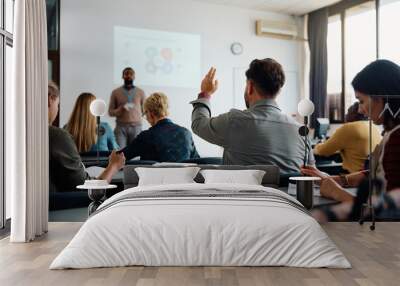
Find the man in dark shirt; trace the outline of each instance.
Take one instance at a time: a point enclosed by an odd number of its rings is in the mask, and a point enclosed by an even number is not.
[[[51,125],[57,116],[59,103],[59,92],[58,88],[55,84],[50,82],[48,88],[48,106],[49,128],[49,183],[50,191],[56,191],[60,192],[76,190],[76,186],[84,183],[84,180],[89,178],[89,177],[85,170],[75,144],[70,134],[65,130]],[[117,154],[114,150],[109,159],[109,163],[107,167],[99,177],[99,178],[110,182],[114,174],[124,166],[125,158],[123,154]]]
[[[147,130],[140,133],[131,144],[122,150],[128,160],[137,156],[142,160],[151,160],[161,162],[177,162],[188,159],[199,158],[197,151],[194,144],[191,132],[185,128],[175,124],[171,120],[167,118],[168,112],[168,98],[162,93],[154,93],[146,99],[144,103],[144,113],[148,122],[152,127]]]

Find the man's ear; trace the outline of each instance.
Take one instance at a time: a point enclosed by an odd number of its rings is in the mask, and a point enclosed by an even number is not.
[[[254,92],[254,84],[250,79],[247,84],[247,93],[248,95],[252,95]]]

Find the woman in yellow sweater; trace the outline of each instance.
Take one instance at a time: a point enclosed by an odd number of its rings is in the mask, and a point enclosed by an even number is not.
[[[343,166],[342,168],[350,173],[359,171],[364,169],[364,164],[370,151],[369,146],[369,122],[367,121],[365,116],[359,113],[359,103],[357,102],[349,107],[346,117],[346,123],[339,127],[326,142],[318,144],[314,147],[314,155],[329,156],[339,151],[343,161]],[[372,130],[371,134],[372,140],[372,150],[374,150],[376,146],[382,139],[380,132],[376,126],[372,124]]]

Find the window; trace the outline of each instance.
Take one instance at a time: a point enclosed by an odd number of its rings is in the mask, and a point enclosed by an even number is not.
[[[9,33],[13,33],[13,29],[14,13],[14,0],[5,0],[5,30],[9,32]]]
[[[328,51],[328,82],[327,87],[328,103],[329,109],[328,107],[329,117],[331,122],[336,122],[340,121],[343,115],[342,114],[342,47],[342,23],[340,15],[336,15],[329,18],[328,27],[327,43]]]
[[[11,75],[13,63],[12,60],[13,31],[14,11],[14,0],[0,0],[0,64],[1,62],[0,71],[0,228],[4,228],[6,219],[10,217],[10,194],[5,193],[4,182],[5,177],[4,174],[4,156],[5,152],[4,147],[4,133],[5,129],[4,114],[5,112],[4,107],[6,98],[10,96],[11,90]]]
[[[329,9],[330,15],[328,23],[327,50],[328,48],[328,81],[327,88],[329,117],[332,122],[343,122],[347,108],[356,101],[354,91],[352,87],[351,82],[357,73],[368,64],[377,59],[377,38],[376,33],[377,29],[376,16],[376,2],[369,0],[358,0],[356,1],[344,1],[330,7]]]
[[[379,30],[380,42],[379,40],[380,48],[380,58],[390,60],[400,65],[400,43],[397,38],[398,32],[400,25],[400,1],[386,0],[380,0],[380,13],[379,17],[380,21]]]
[[[370,1],[360,5],[347,10],[346,9],[345,28],[345,90],[345,110],[356,101],[355,95],[351,83],[356,74],[366,66],[377,58],[376,49],[376,14],[374,1]]]
[[[1,120],[0,125],[0,228],[4,228],[5,222],[5,206],[4,179],[5,175],[4,164],[4,111],[4,74],[3,76],[4,64],[4,35],[0,34],[0,62],[3,64],[0,68],[0,116]]]
[[[47,27],[48,49],[50,51],[55,51],[59,50],[59,29],[60,15],[59,17],[60,11],[60,4],[59,0],[46,0],[46,5]]]
[[[60,0],[46,0],[47,27],[48,51],[48,79],[54,81],[60,87],[60,43]],[[53,123],[54,126],[59,126],[59,113]]]
[[[12,88],[12,73],[13,65],[12,48],[10,45],[6,45],[5,52],[5,66],[6,64],[5,71],[5,98],[9,97],[11,96]],[[11,196],[10,189],[6,189],[5,192],[5,219],[7,219],[11,217]]]

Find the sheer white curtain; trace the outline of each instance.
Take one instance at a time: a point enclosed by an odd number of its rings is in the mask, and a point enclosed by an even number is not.
[[[11,189],[12,196],[11,225],[11,233],[10,242],[26,242],[31,240],[47,231],[48,225],[48,137],[47,60],[47,39],[46,6],[45,0],[20,0],[15,2],[14,35],[14,55],[13,88],[14,92],[11,98],[6,98],[6,162],[7,166],[6,181],[6,187]]]

